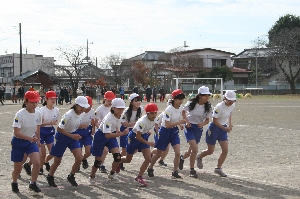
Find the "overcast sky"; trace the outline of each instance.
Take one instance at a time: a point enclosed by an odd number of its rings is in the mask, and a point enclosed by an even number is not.
[[[54,56],[53,49],[59,45],[80,46],[87,46],[87,38],[89,42],[89,55],[100,59],[110,54],[119,54],[127,58],[140,54],[145,51],[168,51],[173,48],[183,46],[185,40],[188,46],[187,50],[203,48],[212,48],[238,54],[244,49],[254,47],[253,41],[259,37],[263,37],[279,18],[286,14],[300,15],[300,0],[172,0],[155,0],[151,1],[135,0],[17,0],[0,0],[1,5],[0,18],[0,56],[9,53],[19,53],[19,23],[22,23],[22,36],[23,54],[27,48],[29,54],[41,54],[45,56]]]

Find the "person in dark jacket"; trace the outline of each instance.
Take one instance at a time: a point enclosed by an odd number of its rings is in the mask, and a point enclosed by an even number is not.
[[[152,90],[149,85],[146,89],[146,96],[147,102],[150,102],[152,93]]]

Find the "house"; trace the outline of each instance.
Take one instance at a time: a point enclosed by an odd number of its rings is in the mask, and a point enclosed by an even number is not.
[[[43,57],[43,55],[27,54],[22,54],[22,69],[20,66],[20,54],[14,53],[13,54],[1,55],[0,56],[0,84],[4,86],[11,86],[12,82],[12,77],[18,76],[29,71],[35,71],[40,69],[41,70],[46,73],[50,75],[54,75],[54,71],[53,67],[48,67],[52,65],[55,63],[54,57]]]

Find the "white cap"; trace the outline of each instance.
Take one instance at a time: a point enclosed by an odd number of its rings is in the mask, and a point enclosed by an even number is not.
[[[119,108],[126,108],[125,103],[126,102],[122,99],[120,98],[116,98],[112,100],[112,107]]]
[[[224,95],[226,99],[231,100],[236,100],[236,94],[233,90],[229,90],[227,91],[226,91],[225,95]]]
[[[209,88],[204,86],[201,86],[198,90],[198,94],[203,94],[203,95],[207,94],[211,95],[210,91],[209,93]]]
[[[87,108],[91,107],[90,106],[88,103],[88,101],[86,97],[82,96],[78,96],[75,100],[75,104],[77,104],[82,107]]]
[[[130,93],[129,101],[132,101],[134,98],[139,97],[141,96],[137,95],[139,94],[133,93],[131,95]]]

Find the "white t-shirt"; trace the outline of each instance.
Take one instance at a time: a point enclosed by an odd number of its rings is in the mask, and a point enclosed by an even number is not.
[[[231,115],[233,110],[235,107],[235,103],[228,107],[227,105],[226,107],[225,101],[221,101],[223,102],[218,103],[214,108],[212,115],[213,118],[218,118],[218,121],[223,125],[227,124],[228,120],[229,120],[229,116]]]
[[[32,137],[35,135],[36,131],[38,125],[41,125],[42,117],[40,112],[39,112],[36,108],[34,113],[30,113],[25,109],[27,108],[24,108],[20,110],[15,114],[14,121],[12,127],[15,127],[20,128],[20,132],[25,135]]]
[[[113,114],[109,112],[104,118],[101,123],[99,129],[104,133],[111,133],[116,131],[116,129],[119,129],[121,125],[120,119],[116,118]]]
[[[177,122],[181,119],[182,115],[182,113],[183,107],[181,106],[180,105],[179,109],[176,109],[171,105],[169,106],[165,109],[164,114],[162,119],[162,123],[161,123],[163,127],[166,127],[165,122],[165,121],[169,121],[173,123],[176,122]]]
[[[82,119],[80,124],[84,124],[91,125],[91,121],[96,118],[95,117],[94,111],[95,113],[94,109],[91,109],[88,113],[84,113],[84,115]]]
[[[135,123],[139,118],[138,119],[136,115],[137,113],[137,111],[132,111],[132,113],[131,117],[129,121],[129,123]],[[128,106],[123,112],[121,117],[121,121],[122,123],[124,122],[128,122],[128,117],[127,119],[126,113],[128,109]],[[141,107],[141,112],[140,117],[141,117],[143,112],[143,108],[141,106],[140,109]],[[137,120],[135,119],[137,118]]]
[[[112,107],[106,107],[103,105],[102,105],[98,107],[95,112],[95,119],[98,119],[98,123],[101,124],[101,122],[106,115],[110,112],[111,108]]]
[[[132,130],[135,133],[139,132],[138,131],[142,133],[143,134],[148,133],[150,129],[152,129],[155,124],[156,118],[154,121],[150,121],[147,116],[148,115],[145,115],[139,119],[136,123]]]
[[[58,125],[58,127],[65,130],[69,133],[75,132],[77,130],[84,115],[84,114],[77,115],[73,109],[71,109],[63,115],[61,121]]]
[[[158,127],[160,127],[162,122],[163,114],[164,116],[164,110],[160,115],[156,117],[155,124],[158,124]]]
[[[188,121],[192,124],[198,124],[203,123],[206,119],[207,118],[211,118],[212,116],[212,110],[208,111],[210,112],[205,112],[205,105],[199,105],[197,102],[193,110],[189,111],[189,106],[191,102],[192,101],[189,101],[184,105],[183,110],[185,110]]]
[[[49,109],[45,106],[44,106],[39,109],[40,113],[41,111],[42,119],[42,123],[45,123],[58,120],[59,118],[60,113],[58,108],[54,106],[52,110]],[[44,127],[52,127],[52,125],[47,125]]]

